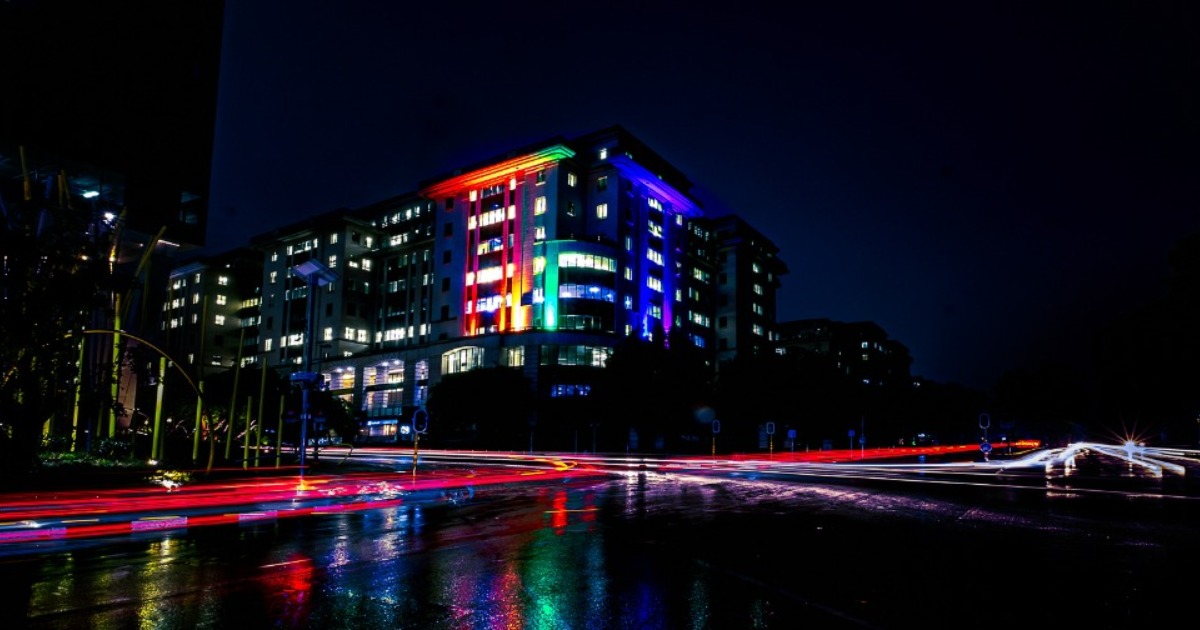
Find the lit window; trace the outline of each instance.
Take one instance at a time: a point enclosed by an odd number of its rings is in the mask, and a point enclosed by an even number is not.
[[[608,176],[602,176],[597,179],[597,191],[605,191],[607,188],[607,182]]]
[[[271,271],[269,275],[270,275],[269,283],[274,284],[277,282],[278,271]]]
[[[323,333],[323,341],[332,341],[334,337],[333,336],[333,331],[332,327],[325,327]]]
[[[544,170],[536,172],[536,183],[539,185],[544,184],[546,180],[546,175]]]
[[[753,286],[753,290],[755,294],[759,295],[763,295],[763,288],[761,284],[755,283]]]
[[[534,258],[534,273],[535,275],[543,273],[545,268],[545,258],[540,256]]]
[[[608,153],[607,148],[601,148],[599,151],[599,160],[603,160],[607,159]]]
[[[545,196],[540,196],[535,198],[535,202],[534,215],[541,215],[545,213],[547,209],[547,204]]]
[[[535,226],[535,240],[545,240],[546,236],[545,226]]]
[[[568,186],[573,187],[577,186],[577,178],[576,174],[572,173],[568,173],[567,178],[567,182]]]
[[[606,203],[596,205],[596,219],[603,219],[607,218],[608,214],[608,207]]]
[[[227,276],[219,276],[218,279],[218,285],[223,286],[229,285],[228,284],[229,280]]]
[[[365,258],[361,260],[362,269],[369,271],[372,267],[372,263],[371,259]]]
[[[337,255],[330,255],[328,258],[328,266],[331,268],[337,268]]]
[[[223,315],[216,315],[214,321],[215,325],[216,325],[220,326],[225,324],[225,316]]]
[[[216,305],[226,305],[227,299],[225,295],[219,294],[216,297]]]
[[[624,269],[624,278],[627,280],[632,280],[632,270],[629,266]]]
[[[329,243],[332,244],[337,244],[338,242],[338,236],[340,236],[336,233],[332,233],[329,237]]]

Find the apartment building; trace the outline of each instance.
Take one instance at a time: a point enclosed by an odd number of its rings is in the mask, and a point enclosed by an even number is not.
[[[901,342],[889,338],[885,330],[873,322],[844,322],[821,318],[785,321],[779,324],[780,336],[776,351],[786,355],[816,357],[826,361],[839,372],[865,385],[881,386],[890,385],[909,385],[912,381],[910,369],[913,360],[909,351]]]
[[[736,325],[768,343],[773,333],[775,294],[785,268],[771,243],[743,222],[725,218],[718,225],[705,216],[685,175],[619,125],[575,138],[551,138],[425,181],[412,192],[353,210],[341,209],[254,237],[250,244],[263,260],[257,350],[264,364],[287,372],[308,368],[322,375],[330,391],[351,403],[363,420],[363,438],[384,441],[396,440],[427,401],[430,387],[447,375],[485,367],[520,368],[543,400],[588,396],[617,344],[627,338],[688,343],[702,350],[715,370],[717,358],[718,269],[741,290],[724,297],[727,321],[751,316],[754,322]],[[326,281],[310,284],[305,269],[320,268]],[[728,232],[726,244],[718,238],[717,226]],[[758,344],[739,341],[726,351]]]

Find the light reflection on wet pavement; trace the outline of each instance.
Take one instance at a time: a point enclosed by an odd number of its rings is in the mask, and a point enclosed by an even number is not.
[[[1184,578],[1200,559],[1195,500],[1133,498],[1119,494],[1057,494],[1035,489],[925,486],[884,487],[867,483],[822,484],[714,478],[644,470],[609,480],[493,489],[466,500],[297,519],[142,534],[119,541],[70,541],[34,557],[0,558],[6,584],[0,604],[8,628],[580,628],[874,628],[963,625],[979,628],[1072,623],[1097,628],[1150,627],[1190,613],[1190,581]]]

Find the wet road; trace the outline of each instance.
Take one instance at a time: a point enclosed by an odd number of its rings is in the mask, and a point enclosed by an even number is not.
[[[411,502],[376,510],[128,535],[117,539],[60,541],[34,555],[0,557],[0,620],[5,628],[719,628],[861,628],[1050,626],[1065,622],[1091,628],[1123,628],[1175,623],[1192,614],[1193,585],[1189,577],[1200,558],[1200,502],[1186,494],[1156,491],[1174,483],[1171,479],[1121,478],[1068,485],[897,482],[870,475],[843,479],[797,477],[781,480],[742,473],[710,475],[668,470],[630,470],[613,476],[524,486],[497,486],[454,501]],[[1095,455],[1083,455],[1077,465],[1087,471]]]

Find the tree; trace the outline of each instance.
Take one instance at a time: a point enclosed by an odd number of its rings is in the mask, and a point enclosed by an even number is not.
[[[678,452],[695,452],[702,449],[701,437],[711,435],[709,424],[714,397],[711,372],[699,351],[685,338],[672,336],[669,344],[630,337],[618,344],[608,362],[596,393],[598,403],[612,421],[626,431],[629,449],[642,451],[663,450]]]
[[[105,321],[112,316],[111,296],[117,287],[108,266],[111,239],[91,212],[64,207],[32,195],[22,195],[16,200],[0,189],[4,223],[0,227],[0,395],[0,466],[7,471],[27,471],[36,467],[43,426],[57,413],[66,413],[75,388],[82,338],[77,334],[99,318]]]
[[[445,375],[430,391],[428,406],[430,421],[429,438],[436,443],[461,447],[520,451],[528,446],[535,408],[535,398],[531,383],[519,369],[503,367],[473,369],[462,373]]]

